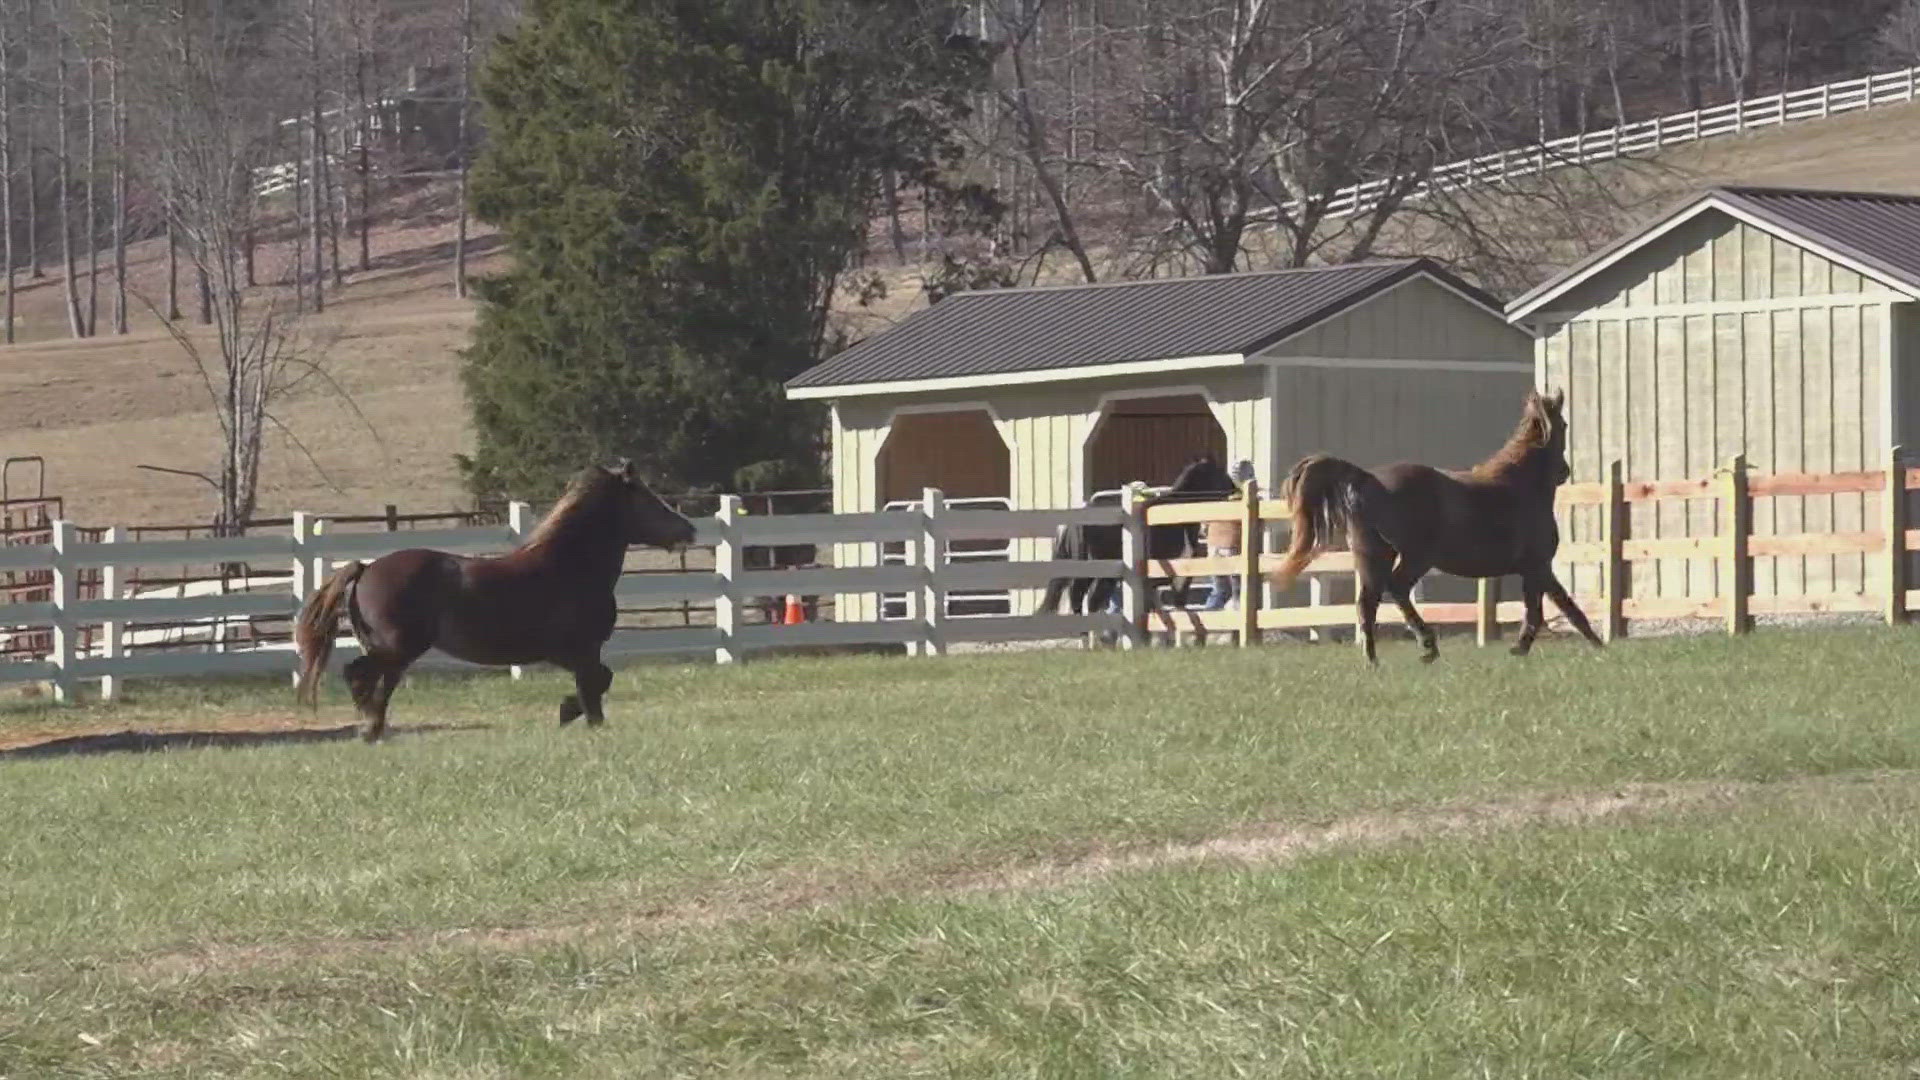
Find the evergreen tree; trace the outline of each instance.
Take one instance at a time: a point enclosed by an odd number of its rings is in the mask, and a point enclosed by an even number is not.
[[[834,289],[862,248],[889,170],[946,196],[979,197],[978,190],[945,183],[960,154],[953,135],[987,61],[966,39],[949,38],[953,9],[912,0],[535,0],[519,28],[495,47],[479,86],[490,140],[471,177],[474,212],[503,229],[513,269],[477,284],[483,306],[463,373],[478,433],[477,452],[462,464],[479,495],[547,493],[586,460],[623,455],[670,483],[723,488],[813,481],[820,472],[820,414],[783,398],[782,382],[832,350],[826,313]]]

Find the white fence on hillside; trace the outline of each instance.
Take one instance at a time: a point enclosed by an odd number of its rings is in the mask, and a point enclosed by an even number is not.
[[[1653,119],[1575,135],[1441,165],[1406,198],[1425,198],[1436,192],[1497,183],[1510,178],[1542,173],[1556,168],[1600,162],[1668,146],[1807,119],[1816,119],[1882,105],[1915,101],[1920,68],[1907,68]],[[1375,180],[1339,189],[1327,210],[1333,216],[1347,216],[1372,208],[1393,181]]]
[[[745,515],[738,497],[725,497],[717,515],[695,519],[698,544],[714,548],[714,570],[628,574],[615,592],[623,608],[687,600],[713,604],[714,624],[617,631],[604,653],[610,657],[667,654],[701,655],[726,663],[756,651],[796,646],[903,645],[922,655],[939,655],[951,644],[1069,638],[1090,633],[1114,633],[1130,644],[1144,640],[1137,623],[1115,614],[951,617],[946,599],[950,592],[1036,588],[1057,576],[1122,578],[1124,590],[1144,590],[1144,579],[1128,573],[1145,538],[1144,516],[1116,506],[1040,511],[950,510],[939,492],[930,489],[912,509],[862,514]],[[99,682],[102,696],[111,699],[123,679],[293,672],[296,659],[288,645],[216,641],[200,649],[129,652],[129,624],[288,618],[337,564],[421,546],[467,555],[508,551],[534,522],[525,504],[513,504],[505,526],[399,532],[329,533],[321,517],[296,513],[291,534],[123,543],[112,530],[103,543],[80,543],[70,522],[55,522],[50,543],[0,547],[0,570],[50,570],[53,578],[50,601],[0,605],[0,631],[52,627],[52,653],[41,660],[0,663],[0,682],[49,682],[56,700],[71,700],[84,682]],[[125,596],[126,570],[142,566],[246,562],[257,570],[280,559],[291,568],[291,585],[280,590],[194,596]],[[1123,559],[1106,561],[985,561],[949,557],[950,542],[1053,535],[1063,525],[1120,525],[1125,539]],[[905,597],[905,619],[755,625],[742,618],[755,596],[897,593]],[[905,561],[890,565],[754,570],[745,567],[745,549],[776,544],[906,544]],[[80,573],[100,570],[100,599],[77,598]],[[345,658],[356,653],[348,637],[339,643]],[[1130,591],[1126,610],[1138,611]]]

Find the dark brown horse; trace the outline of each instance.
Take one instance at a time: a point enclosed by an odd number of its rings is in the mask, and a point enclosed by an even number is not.
[[[1437,659],[1436,635],[1412,605],[1412,587],[1432,568],[1468,579],[1520,575],[1524,589],[1525,621],[1512,653],[1525,656],[1544,624],[1542,597],[1551,597],[1575,628],[1597,647],[1602,641],[1551,570],[1559,539],[1554,512],[1555,489],[1571,476],[1565,453],[1564,394],[1545,397],[1529,390],[1520,423],[1504,447],[1486,461],[1468,471],[1442,471],[1422,464],[1400,463],[1369,471],[1326,454],[1309,456],[1294,466],[1281,491],[1293,504],[1293,541],[1272,581],[1286,588],[1337,532],[1345,532],[1359,574],[1358,621],[1367,660],[1375,664],[1375,612],[1384,593],[1392,596],[1424,650],[1422,660]]]
[[[1210,452],[1204,452],[1186,464],[1165,491],[1153,497],[1153,502],[1228,498],[1236,491],[1236,483]],[[1060,528],[1056,533],[1052,557],[1055,561],[1080,560],[1118,560],[1123,550],[1121,525],[1086,525]],[[1069,597],[1071,614],[1094,613],[1105,609],[1118,592],[1118,581],[1112,578],[1051,579],[1034,613],[1038,615],[1056,613],[1063,595]],[[1179,559],[1199,555],[1197,524],[1150,525],[1147,538],[1149,560]],[[1177,577],[1169,580],[1176,606],[1184,606],[1191,578]],[[1107,499],[1089,500],[1088,506],[1107,504]]]
[[[497,557],[465,557],[427,549],[403,550],[341,568],[309,599],[297,617],[294,636],[301,662],[299,693],[308,704],[316,703],[319,680],[333,648],[339,615],[344,610],[364,654],[348,663],[344,675],[370,743],[384,734],[389,701],[404,671],[431,647],[470,663],[498,666],[547,662],[573,673],[576,690],[559,704],[561,725],[585,714],[590,725],[602,724],[601,700],[613,677],[599,656],[617,621],[615,589],[628,545],[645,544],[678,550],[695,538],[694,524],[668,506],[637,478],[629,461],[610,467],[591,466],[581,472],[536,528],[513,552]]]

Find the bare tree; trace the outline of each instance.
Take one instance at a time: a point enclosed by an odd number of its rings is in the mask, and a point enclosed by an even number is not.
[[[1877,41],[1881,48],[1896,62],[1907,65],[1920,64],[1920,0],[1899,0],[1886,17],[1878,32]]]
[[[71,160],[69,132],[70,116],[68,93],[68,50],[70,35],[64,27],[56,26],[54,30],[55,44],[55,100],[57,135],[58,220],[65,277],[62,285],[71,336],[77,338],[87,336],[77,286],[75,251],[73,246]]]
[[[457,128],[458,177],[457,200],[458,223],[455,245],[454,290],[457,297],[466,298],[468,289],[466,269],[468,238],[468,184],[470,169],[469,134],[469,118],[471,106],[474,21],[474,0],[461,0],[459,113]]]
[[[84,52],[86,101],[85,110],[85,189],[84,203],[85,235],[88,264],[88,290],[85,329],[86,336],[96,335],[99,293],[98,149],[97,117],[98,112],[97,76],[98,58],[89,39],[89,48]]]
[[[321,87],[320,41],[323,31],[320,18],[319,0],[306,0],[308,99],[309,110],[310,162],[307,178],[308,206],[312,263],[312,298],[314,312],[325,311],[325,271],[323,232],[327,200],[325,192],[325,139]]]
[[[142,164],[144,174],[162,178],[168,216],[201,283],[212,327],[210,339],[169,322],[169,330],[199,372],[218,420],[223,451],[213,482],[219,493],[218,527],[227,533],[243,529],[256,504],[260,463],[268,429],[278,430],[304,449],[275,413],[275,403],[313,379],[327,380],[315,342],[298,315],[286,316],[272,298],[250,298],[243,266],[244,237],[257,212],[258,190],[252,179],[257,147],[276,124],[277,102],[269,92],[274,80],[258,42],[265,28],[229,15],[218,5],[203,20],[192,5],[180,4],[165,28],[183,47],[167,50],[192,62],[145,68],[151,81],[136,97],[145,107],[168,114],[170,138],[151,149]]]
[[[1078,221],[1078,215],[1061,173],[1074,164],[1071,147],[1058,145],[1055,119],[1063,119],[1070,140],[1073,134],[1072,98],[1068,98],[1068,116],[1051,115],[1028,54],[1048,7],[1048,0],[997,0],[983,11],[993,40],[1003,45],[1002,61],[995,78],[995,92],[1002,110],[1011,118],[1017,152],[1043,195],[1054,222],[1054,238],[1073,256],[1085,281],[1099,280]]]
[[[0,340],[9,345],[15,342],[15,314],[16,300],[14,191],[15,187],[14,138],[14,41],[11,5],[0,3],[0,268],[5,269],[4,308],[0,312]]]
[[[128,182],[127,108],[122,93],[122,56],[116,7],[108,4],[105,28],[109,68],[109,106],[113,153],[114,255],[115,283],[114,314],[115,332],[123,335],[129,332],[127,296]]]
[[[39,238],[41,234],[39,186],[39,150],[33,111],[28,109],[22,119],[21,135],[26,157],[25,191],[26,211],[25,219],[30,280],[39,280],[45,275],[40,259]],[[35,55],[35,31],[38,26],[38,0],[26,0],[23,16],[24,59],[30,63]]]

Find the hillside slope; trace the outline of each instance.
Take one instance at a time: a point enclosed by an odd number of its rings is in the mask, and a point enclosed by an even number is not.
[[[472,306],[453,297],[449,286],[451,233],[445,220],[404,215],[375,235],[375,269],[352,277],[321,323],[338,335],[328,350],[329,369],[354,400],[366,423],[318,386],[289,402],[281,417],[314,461],[277,437],[265,466],[261,513],[293,510],[372,512],[389,501],[416,513],[465,505],[451,456],[469,447],[471,435],[457,381],[458,356],[471,326]],[[211,498],[198,481],[136,470],[137,463],[206,470],[217,457],[218,438],[206,393],[189,359],[151,316],[141,312],[131,336],[65,341],[57,266],[20,295],[20,327],[27,342],[0,350],[0,456],[38,454],[47,458],[50,488],[67,498],[69,517],[87,524],[203,521],[211,516]],[[1875,110],[1673,149],[1661,161],[1679,171],[1660,183],[1675,196],[1697,183],[1727,181],[1883,190],[1920,190],[1920,104]],[[854,334],[869,335],[923,305],[916,266],[888,266],[890,254],[880,262],[892,287],[890,298],[873,307],[842,312]],[[164,288],[163,249],[151,243],[136,248],[132,279],[139,290],[155,295]],[[290,251],[263,252],[263,277],[273,277]],[[1064,260],[1042,268],[1042,280],[1071,280]],[[481,271],[499,263],[496,252],[475,263]]]

